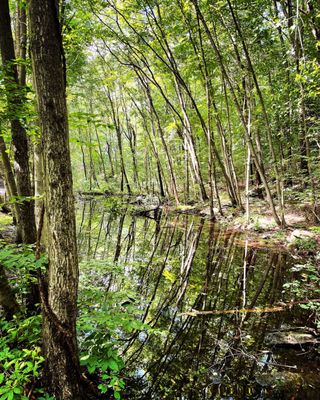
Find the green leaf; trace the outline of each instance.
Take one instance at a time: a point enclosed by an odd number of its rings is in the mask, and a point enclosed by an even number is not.
[[[103,384],[99,384],[98,387],[98,388],[101,392],[102,393],[106,393],[108,389],[107,385]]]
[[[88,371],[89,373],[93,373],[96,369],[96,366],[94,365],[92,366],[88,366]]]
[[[8,391],[7,398],[9,400],[13,400],[14,396],[14,391],[10,391],[9,393]]]
[[[112,359],[107,363],[109,364],[109,368],[114,371],[117,371],[119,369],[119,365],[118,364],[114,359]]]

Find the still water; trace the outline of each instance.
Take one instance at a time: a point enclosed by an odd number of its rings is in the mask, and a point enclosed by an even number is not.
[[[109,307],[116,307],[118,313],[134,315],[139,324],[128,329],[115,329],[121,353],[125,360],[127,381],[124,399],[226,399],[320,399],[319,358],[314,340],[314,319],[310,312],[296,305],[288,307],[287,303],[296,300],[286,284],[299,278],[295,265],[297,261],[280,248],[275,249],[253,241],[244,235],[195,216],[158,212],[146,218],[138,215],[133,208],[106,205],[102,202],[93,200],[80,203],[78,207],[78,231],[81,265],[85,265],[81,273],[86,285],[93,284],[107,297],[111,298]]]

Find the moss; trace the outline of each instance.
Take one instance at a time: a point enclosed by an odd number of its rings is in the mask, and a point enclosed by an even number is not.
[[[313,238],[305,237],[307,238],[299,238],[295,239],[292,246],[300,252],[314,252],[316,251],[318,246],[318,242]]]
[[[0,227],[3,226],[7,225],[12,224],[13,221],[12,216],[7,215],[2,213],[0,213]]]
[[[180,211],[190,210],[194,208],[195,207],[193,207],[189,205],[179,204],[181,205],[178,205],[176,209]]]
[[[315,233],[320,233],[320,226],[314,226],[310,227],[310,230]]]

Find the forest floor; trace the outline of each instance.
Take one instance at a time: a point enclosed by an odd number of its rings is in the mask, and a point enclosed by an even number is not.
[[[262,247],[279,247],[301,255],[313,254],[320,250],[320,229],[319,220],[313,211],[310,191],[295,191],[291,190],[286,193],[285,217],[286,227],[282,228],[277,226],[275,222],[267,202],[256,197],[250,197],[250,214],[249,223],[247,223],[245,212],[238,208],[232,207],[226,193],[222,191],[220,193],[223,215],[220,215],[219,210],[214,208],[217,223],[223,227],[227,232],[238,231],[244,234],[245,240],[249,240],[251,246]],[[210,212],[209,203],[190,202],[189,204],[176,204],[169,201],[162,201],[155,195],[131,195],[90,192],[79,193],[80,199],[101,198],[107,199],[107,204],[112,205],[114,201],[120,208],[129,206],[134,214],[150,218],[156,218],[156,214],[159,209],[172,214],[196,215],[200,217],[210,219]],[[277,206],[278,215],[280,214]],[[245,198],[242,203],[245,204]]]
[[[250,241],[251,245],[258,247],[271,247],[280,246],[288,250],[304,254],[313,253],[320,250],[320,229],[319,222],[313,212],[311,203],[305,200],[300,202],[287,203],[284,210],[286,226],[282,228],[277,225],[266,201],[254,198],[250,200],[250,211],[249,224],[247,222],[245,213],[239,209],[231,207],[227,202],[222,201],[223,216],[219,215],[217,209],[214,209],[218,223],[224,226],[229,230],[234,230],[245,233],[246,238]],[[204,217],[210,218],[210,210],[208,204],[196,204],[192,206],[188,206],[168,207],[172,212],[194,214]],[[278,207],[277,211],[280,216]]]

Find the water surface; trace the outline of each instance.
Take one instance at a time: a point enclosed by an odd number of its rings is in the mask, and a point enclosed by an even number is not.
[[[125,375],[128,376],[125,398],[132,399],[320,399],[319,370],[314,345],[307,344],[294,346],[275,342],[274,332],[300,332],[302,327],[314,328],[312,318],[298,306],[288,307],[283,306],[292,300],[292,294],[282,286],[298,277],[294,269],[295,261],[283,250],[259,246],[244,235],[195,216],[185,215],[171,215],[159,211],[147,218],[141,216],[132,208],[106,207],[104,203],[92,200],[80,203],[78,211],[79,246],[82,263],[92,262],[90,270],[82,271],[105,293],[113,294],[113,301],[123,313],[133,311],[138,320],[148,324],[148,329],[142,328],[126,333],[120,328],[118,332],[120,350],[126,361]]]

